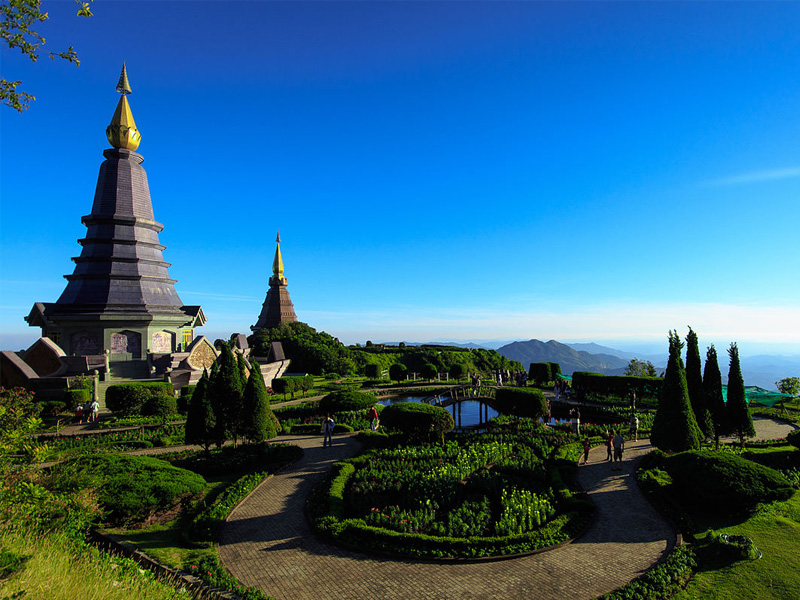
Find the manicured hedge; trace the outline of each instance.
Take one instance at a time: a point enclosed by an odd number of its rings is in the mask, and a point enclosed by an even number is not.
[[[582,400],[594,395],[599,396],[612,396],[626,399],[633,390],[636,394],[637,399],[646,398],[658,398],[663,384],[663,379],[659,377],[612,376],[580,371],[575,371],[572,376],[572,387],[577,399]]]
[[[421,403],[406,402],[390,405],[381,412],[381,425],[387,429],[399,431],[406,435],[409,443],[419,443],[442,442],[444,434],[454,428],[454,421],[452,415],[444,408]]]
[[[174,398],[174,388],[170,382],[141,382],[137,383],[118,384],[110,386],[106,392],[106,405],[110,410],[123,416],[134,416],[143,414],[143,408],[153,396],[169,396]]]
[[[544,395],[541,390],[534,388],[522,388],[504,387],[497,390],[494,404],[496,409],[501,413],[536,419],[540,417],[544,417],[548,414],[547,403]]]
[[[539,385],[543,385],[553,380],[554,378],[552,371],[551,364],[548,362],[538,362],[536,363],[531,363],[529,367],[529,371],[528,375],[529,379]]]
[[[93,391],[89,389],[67,389],[64,393],[65,403],[67,407],[73,409],[79,405],[82,406],[91,402],[93,398]]]
[[[374,405],[377,401],[374,395],[366,393],[349,390],[343,390],[330,393],[321,399],[319,406],[320,413],[336,413],[344,411],[354,411],[366,409]]]
[[[789,481],[778,471],[732,454],[702,450],[684,452],[663,458],[664,468],[672,479],[676,489],[687,501],[721,513],[734,514],[751,511],[757,504],[788,499],[795,492]]]
[[[800,448],[800,429],[799,429],[789,433],[786,438],[789,443],[795,447]]]

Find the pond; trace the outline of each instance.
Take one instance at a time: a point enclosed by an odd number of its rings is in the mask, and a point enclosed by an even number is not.
[[[481,401],[468,399],[460,401],[446,408],[453,417],[457,429],[470,429],[480,427],[489,420],[498,416],[498,412]],[[386,406],[393,404],[404,402],[421,402],[430,396],[400,396],[379,400],[379,404]]]

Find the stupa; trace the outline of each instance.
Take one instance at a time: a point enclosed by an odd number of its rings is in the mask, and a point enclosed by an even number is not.
[[[129,376],[150,375],[150,355],[185,351],[194,339],[194,328],[205,324],[206,320],[201,307],[184,305],[177,293],[162,254],[165,247],[159,243],[158,235],[164,225],[155,221],[146,172],[141,165],[144,159],[136,151],[141,140],[127,97],[131,92],[124,64],[116,90],[122,95],[105,134],[112,147],[102,152],[106,160],[101,164],[91,213],[80,219],[87,228],[86,236],[77,242],[83,247],[80,256],[74,257],[75,267],[62,294],[55,303],[37,302],[25,319],[30,326],[41,327],[43,337],[48,337],[61,347],[67,355],[88,356],[105,355],[108,361],[131,361]]]
[[[262,329],[275,327],[285,322],[294,322],[298,321],[287,287],[289,282],[284,276],[284,267],[280,247],[280,233],[278,232],[276,240],[277,245],[273,262],[273,275],[269,280],[269,288],[257,323],[250,328],[254,333]]]

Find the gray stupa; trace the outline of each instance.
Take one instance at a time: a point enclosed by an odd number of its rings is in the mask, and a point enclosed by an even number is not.
[[[164,226],[155,221],[146,173],[142,167],[143,157],[136,152],[141,137],[137,129],[126,96],[131,92],[124,65],[117,89],[122,95],[106,133],[112,148],[104,151],[105,160],[101,165],[91,213],[81,219],[87,230],[86,237],[77,241],[82,247],[81,255],[72,259],[76,265],[60,298],[54,303],[37,302],[25,319],[30,326],[41,327],[43,336],[51,339],[69,355],[89,356],[106,354],[110,361],[145,361],[152,353],[169,353],[186,349],[194,340],[194,328],[206,324],[201,306],[184,306],[167,271],[170,263],[164,262],[158,236]]]

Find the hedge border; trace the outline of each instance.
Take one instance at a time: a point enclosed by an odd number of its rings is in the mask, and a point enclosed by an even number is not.
[[[343,511],[343,492],[347,482],[354,472],[358,463],[367,461],[369,457],[363,455],[348,460],[334,463],[329,478],[320,483],[314,493],[321,493],[320,487],[328,491],[323,495],[328,506],[327,514],[316,518],[312,516],[307,502],[306,517],[313,531],[348,549],[362,554],[450,564],[493,562],[524,557],[559,548],[582,537],[596,521],[597,515],[594,504],[584,491],[573,493],[568,497],[562,497],[562,502],[591,508],[591,515],[579,510],[567,511],[543,527],[535,531],[513,536],[493,537],[455,538],[414,533],[396,532],[368,525],[359,519],[341,519]],[[438,556],[431,554],[439,544],[446,549],[450,542],[470,547],[469,540],[474,540],[474,548],[478,550],[488,547],[496,541],[496,547],[511,546],[532,542],[544,530],[563,518],[563,522],[551,537],[564,533],[568,537],[558,542],[520,552],[487,556]],[[396,552],[384,546],[392,539],[396,540],[394,546],[402,546],[402,540],[423,540],[432,544],[434,549],[421,550],[420,554]],[[349,528],[356,534],[368,534],[370,538],[354,541],[343,538]],[[553,468],[561,479],[561,466],[553,463]],[[573,535],[567,532],[572,526],[579,529]],[[370,541],[379,541],[376,546]],[[321,523],[329,523],[327,528]],[[388,540],[384,544],[379,540]]]

